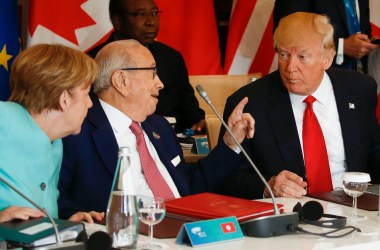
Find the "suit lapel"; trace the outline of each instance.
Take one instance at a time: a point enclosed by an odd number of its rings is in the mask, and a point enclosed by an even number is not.
[[[355,155],[355,149],[351,145],[358,145],[358,143],[356,135],[359,130],[356,126],[357,122],[356,122],[359,118],[357,109],[360,109],[360,105],[358,101],[354,95],[353,96],[346,86],[348,84],[341,79],[340,80],[338,75],[329,70],[327,72],[331,80],[334,91],[339,117],[342,133],[344,148],[346,156],[347,165],[350,166],[351,156]]]
[[[279,84],[275,85],[275,86],[269,100],[271,104],[269,112],[269,120],[274,132],[274,135],[276,139],[286,166],[282,167],[293,172],[300,173],[304,173],[304,167],[303,156],[301,148],[298,134],[296,126],[289,96],[288,92],[279,80]]]
[[[109,173],[113,176],[115,171],[117,160],[118,145],[110,124],[102,107],[96,95],[91,96],[93,103],[93,107],[89,110],[88,115],[89,122],[96,128],[92,133],[91,136],[93,140],[98,154],[102,160]]]
[[[165,166],[172,166],[171,159],[168,158],[169,155],[168,150],[164,151],[164,147],[165,148],[161,143],[161,136],[162,136],[159,131],[157,131],[149,124],[150,123],[146,121],[142,123],[142,126],[144,130],[148,136],[151,142],[155,148],[157,152],[160,159]]]

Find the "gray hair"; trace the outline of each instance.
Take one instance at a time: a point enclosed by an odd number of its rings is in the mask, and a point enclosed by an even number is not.
[[[142,46],[137,40],[129,39],[127,40],[121,40],[110,43],[103,47],[98,53],[95,58],[99,68],[99,73],[97,78],[94,83],[94,92],[96,93],[103,89],[108,89],[111,85],[111,78],[113,73],[117,70],[128,67],[135,67],[136,63],[134,58],[132,57],[133,53],[133,48],[137,45]]]

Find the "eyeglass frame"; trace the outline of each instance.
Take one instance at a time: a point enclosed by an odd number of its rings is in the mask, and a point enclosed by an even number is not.
[[[139,67],[123,68],[119,69],[122,70],[129,71],[140,70],[153,70],[153,80],[157,74],[157,66],[153,66],[155,67]]]
[[[149,16],[155,18],[159,18],[163,11],[161,10],[153,10],[151,11],[138,11],[134,12],[124,11],[120,11],[121,14],[125,14],[133,17],[142,18],[147,18]]]

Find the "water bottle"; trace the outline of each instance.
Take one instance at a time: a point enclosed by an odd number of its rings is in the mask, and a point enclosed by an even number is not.
[[[118,160],[107,209],[106,222],[107,233],[111,236],[113,242],[111,247],[125,249],[136,249],[137,241],[139,230],[138,205],[133,181],[132,168],[130,162],[130,150],[126,147],[120,147],[118,154]]]

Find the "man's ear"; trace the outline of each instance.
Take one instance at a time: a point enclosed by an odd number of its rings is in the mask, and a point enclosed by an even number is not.
[[[66,90],[64,90],[61,94],[59,98],[59,105],[58,109],[61,111],[65,111],[70,104],[71,102],[68,91]]]
[[[331,67],[332,63],[333,63],[334,55],[335,55],[334,51],[329,51],[331,52],[326,53],[326,55],[324,55],[322,60],[323,60],[324,69],[326,70]]]
[[[111,83],[114,88],[121,94],[124,96],[126,96],[128,92],[128,90],[127,86],[129,82],[124,73],[122,73],[124,72],[120,70],[114,72],[111,77]]]

